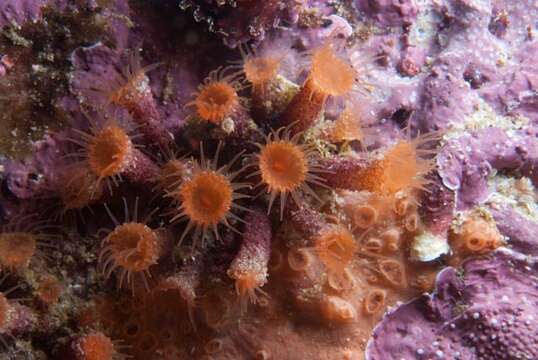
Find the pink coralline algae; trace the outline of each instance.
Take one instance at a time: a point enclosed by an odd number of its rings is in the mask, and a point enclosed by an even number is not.
[[[360,9],[365,11],[368,15],[372,17],[382,26],[400,26],[412,23],[415,19],[419,10],[416,0],[356,0],[357,7]]]
[[[1,3],[0,6],[0,27],[3,27],[9,24],[21,24],[27,21],[35,21],[40,17],[41,13],[40,14],[41,8],[46,5],[46,1],[35,1],[31,0],[27,1],[8,0]]]
[[[389,313],[375,330],[367,350],[366,359],[396,359],[405,358],[418,359],[441,358],[449,357],[455,359],[535,359],[538,355],[538,330],[535,308],[538,301],[536,270],[537,266],[534,261],[528,262],[516,255],[501,250],[491,258],[467,261],[460,272],[448,267],[438,275],[435,292],[431,295],[425,295]]]
[[[402,359],[538,359],[538,241],[538,93],[536,1],[479,0],[153,0],[0,0],[0,280],[0,358],[12,360],[63,359],[99,360],[258,359],[397,360]]]
[[[509,135],[506,131],[498,128],[488,128],[464,135],[456,140],[449,141],[437,158],[439,173],[445,186],[458,193],[458,206],[465,207],[485,200],[489,194],[487,183],[487,178],[493,170],[505,170],[518,169],[529,177],[537,185],[538,179],[536,171],[538,167],[538,160],[536,156],[538,152],[538,138],[533,130],[521,130]]]

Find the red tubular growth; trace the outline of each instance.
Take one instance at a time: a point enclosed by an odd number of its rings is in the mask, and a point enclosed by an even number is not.
[[[182,269],[177,274],[168,277],[160,281],[155,290],[158,292],[161,291],[176,291],[180,298],[184,303],[187,309],[190,321],[193,329],[196,329],[195,317],[194,316],[194,309],[196,305],[197,296],[196,291],[199,285],[202,268],[200,258],[193,258],[193,260],[183,265]]]
[[[321,213],[314,209],[306,201],[302,201],[300,205],[296,204],[288,208],[287,214],[290,220],[300,233],[304,235],[309,241],[313,241],[327,224],[325,218]]]
[[[324,110],[326,100],[330,96],[342,96],[352,91],[356,76],[356,72],[352,66],[344,58],[340,56],[335,48],[332,44],[327,44],[313,52],[310,74],[299,92],[291,101],[282,115],[282,124],[287,125],[294,124],[293,129],[294,133],[305,131],[312,126]]]
[[[380,176],[381,172],[376,169],[369,166],[369,161],[363,158],[347,156],[334,156],[330,158],[320,159],[320,166],[332,173],[322,174],[321,175],[327,183],[327,185],[333,188],[337,188],[349,190],[369,190],[369,191],[373,190],[372,186]],[[338,174],[338,176],[331,175],[333,174]]]
[[[235,280],[235,289],[240,301],[242,310],[245,311],[248,301],[255,303],[259,301],[257,292],[267,296],[260,288],[267,282],[268,270],[268,265],[270,257],[271,239],[272,238],[271,225],[268,217],[265,212],[259,209],[254,209],[245,217],[245,226],[242,238],[242,243],[238,253],[227,271],[229,277]]]
[[[169,145],[173,140],[173,136],[164,126],[162,117],[159,112],[149,84],[149,79],[146,74],[160,64],[155,64],[143,67],[141,63],[139,52],[135,51],[129,59],[129,63],[122,72],[112,79],[111,83],[96,91],[104,94],[109,102],[127,109],[135,121],[139,126],[141,132],[144,136],[147,143],[156,143],[162,146]]]

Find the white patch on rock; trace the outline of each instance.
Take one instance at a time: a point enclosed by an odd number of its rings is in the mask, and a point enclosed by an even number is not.
[[[412,242],[410,255],[412,260],[416,260],[426,262],[434,260],[438,258],[443,254],[447,254],[450,250],[446,237],[438,236],[427,231],[420,234],[415,237]]]

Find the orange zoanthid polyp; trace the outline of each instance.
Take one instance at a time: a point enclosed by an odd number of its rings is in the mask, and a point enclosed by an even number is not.
[[[231,183],[228,178],[224,175],[211,170],[205,170],[197,173],[188,181],[181,186],[179,190],[185,212],[188,213],[191,220],[203,226],[216,226],[221,220],[225,218],[231,208],[233,197],[233,189]]]
[[[160,186],[164,191],[168,193],[172,193],[180,185],[182,180],[186,174],[186,168],[183,162],[179,159],[171,159],[161,166],[158,179]]]
[[[60,180],[62,188],[59,195],[65,212],[66,211],[76,209],[81,209],[90,205],[101,197],[104,189],[96,181],[96,176],[83,166],[76,166],[75,167],[71,167],[62,174]]]
[[[309,77],[314,91],[321,93],[327,96],[341,96],[351,91],[355,82],[356,73],[352,65],[338,54],[332,44],[327,44],[315,51],[312,57],[311,71]]]
[[[171,193],[172,198],[179,199],[178,214],[173,217],[171,221],[188,221],[187,225],[179,241],[181,243],[188,233],[194,228],[194,242],[201,240],[203,245],[211,230],[214,234],[216,239],[220,239],[217,225],[222,224],[231,229],[236,230],[229,224],[229,219],[243,221],[231,211],[235,209],[243,209],[234,200],[246,197],[236,191],[250,186],[249,184],[232,182],[242,169],[230,173],[231,167],[242,153],[238,154],[229,164],[218,167],[218,156],[223,143],[219,143],[215,158],[211,161],[205,159],[202,147],[200,162],[193,161],[194,165],[192,172],[189,177],[184,179],[178,189]]]
[[[290,191],[296,188],[305,181],[308,170],[308,163],[304,152],[298,146],[286,141],[276,141],[266,145],[260,154],[259,160],[259,164],[261,171],[262,180],[274,189],[280,192]]]
[[[99,119],[95,121],[88,117],[91,126],[86,132],[73,128],[74,137],[66,137],[67,140],[79,146],[79,150],[67,155],[78,160],[73,166],[84,167],[96,181],[89,196],[98,194],[103,183],[107,185],[112,194],[112,185],[118,185],[124,176],[134,183],[142,183],[146,184],[156,178],[159,170],[152,160],[140,150],[133,140],[141,134],[132,134],[129,123],[121,123],[116,120]]]
[[[240,98],[237,92],[240,87],[239,82],[236,75],[224,76],[225,70],[218,69],[211,72],[200,86],[195,94],[195,100],[187,105],[195,105],[197,114],[200,118],[211,123],[220,124],[226,118],[231,116],[241,107]]]
[[[116,73],[105,83],[98,85],[97,89],[93,91],[106,97],[106,101],[126,108],[130,111],[138,107],[141,99],[146,96],[151,96],[151,89],[149,85],[149,79],[146,74],[150,71],[156,68],[159,64],[155,64],[147,66],[142,66],[140,52],[135,50],[129,57],[129,63],[122,69],[121,73]]]
[[[110,267],[109,271],[114,269],[117,265],[121,269],[122,273],[122,280],[126,274],[129,282],[132,273],[139,273],[148,271],[151,266],[157,263],[160,250],[157,234],[145,224],[136,222],[127,222],[119,225],[110,233],[105,240],[106,245],[105,250],[110,253],[110,258],[115,265]]]
[[[38,242],[36,238],[33,234],[25,232],[5,232],[0,234],[0,265],[10,270],[19,269],[28,265],[33,255],[36,253]]]
[[[289,129],[282,128],[272,132],[267,136],[265,145],[259,145],[260,151],[257,155],[257,160],[258,170],[251,174],[252,176],[257,175],[261,175],[261,184],[265,185],[267,192],[270,196],[268,211],[269,212],[276,197],[280,194],[280,216],[282,220],[286,200],[288,195],[291,195],[295,202],[298,203],[298,191],[302,190],[316,197],[318,197],[309,186],[308,183],[324,186],[323,179],[314,173],[324,171],[315,162],[314,157],[316,152],[312,146],[299,143],[300,134],[290,137]]]
[[[265,86],[277,76],[281,62],[281,58],[277,56],[249,56],[246,57],[243,65],[243,69],[247,81],[251,83],[255,92],[263,92]]]
[[[57,302],[60,296],[63,291],[63,287],[56,277],[51,275],[45,277],[40,281],[39,286],[37,292],[38,297],[46,304],[53,304]]]
[[[138,200],[137,198],[132,216],[129,213],[126,202],[124,199],[125,215],[124,223],[119,223],[106,206],[106,209],[116,226],[112,229],[107,229],[107,234],[102,243],[102,249],[99,256],[99,263],[103,273],[108,279],[115,270],[119,272],[118,284],[121,289],[125,279],[131,286],[134,292],[134,276],[139,276],[146,288],[150,288],[146,278],[151,277],[150,268],[157,263],[162,250],[159,237],[156,231],[150,228],[145,222],[149,220],[149,216],[143,221],[138,221]]]
[[[360,120],[354,110],[348,106],[342,112],[337,119],[333,122],[332,126],[329,130],[329,136],[330,140],[335,142],[354,141],[358,141],[362,142],[364,139],[364,133],[361,127]]]
[[[93,173],[100,178],[112,177],[120,174],[126,165],[133,146],[129,137],[125,130],[114,124],[110,124],[95,132],[88,142],[87,147],[87,153],[89,166]]]
[[[110,338],[100,332],[95,332],[84,336],[79,339],[76,345],[76,348],[78,360],[112,360],[115,358],[116,352],[114,344]]]
[[[113,85],[112,85],[108,95],[108,100],[111,102],[129,109],[133,107],[144,96],[151,95],[151,90],[149,84],[149,80],[146,73],[155,68],[158,64],[151,65],[147,67],[142,67],[140,61],[140,57],[137,51],[135,55],[130,58],[130,62],[123,72],[122,77],[117,79]]]
[[[347,60],[345,56],[341,56],[338,52],[335,45],[329,43],[314,51],[312,58],[310,73],[299,92],[291,101],[282,115],[282,122],[287,125],[293,124],[292,132],[296,133],[304,131],[311,127],[320,116],[324,109],[326,100],[330,96],[343,96],[353,91],[356,78],[356,72],[354,68]]]
[[[400,191],[405,190],[424,190],[428,182],[425,176],[435,168],[435,160],[424,157],[435,154],[435,150],[426,150],[421,148],[427,143],[433,142],[439,139],[439,133],[430,133],[413,139],[399,141],[386,152],[382,161],[378,163],[383,169],[383,176],[381,180],[381,191],[387,194],[395,194]]]
[[[342,226],[335,225],[324,229],[315,240],[314,245],[316,252],[328,271],[339,274],[343,273],[347,266],[353,258],[358,248],[358,246],[351,232]]]
[[[386,196],[380,195],[366,191],[340,191],[342,208],[354,227],[364,230],[366,230],[380,223],[388,220],[392,218],[392,199]]]
[[[260,288],[267,281],[265,271],[228,271],[228,275],[235,280],[235,289],[236,293],[239,297],[242,311],[245,312],[248,301],[254,304],[259,302],[257,291],[266,297],[269,296]]]

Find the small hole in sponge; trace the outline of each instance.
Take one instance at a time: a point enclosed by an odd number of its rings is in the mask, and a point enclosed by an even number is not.
[[[140,328],[139,324],[135,322],[129,322],[124,326],[123,333],[128,337],[135,337],[139,334]]]

